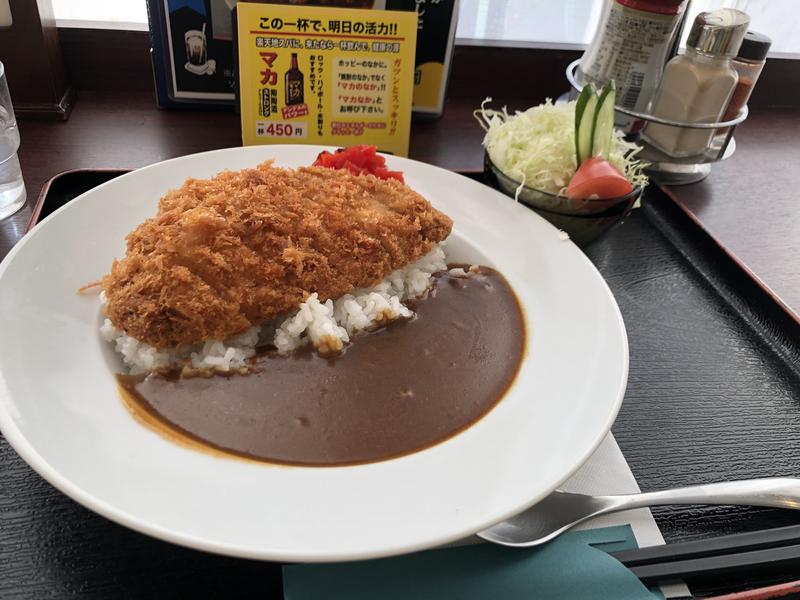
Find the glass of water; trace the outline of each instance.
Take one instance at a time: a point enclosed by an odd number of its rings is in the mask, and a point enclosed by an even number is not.
[[[0,61],[0,220],[16,212],[25,204],[26,192],[17,152],[20,144],[20,139],[6,78],[4,65]]]

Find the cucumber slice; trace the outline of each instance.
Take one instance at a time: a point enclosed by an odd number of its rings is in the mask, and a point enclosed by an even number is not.
[[[580,121],[575,129],[575,138],[577,146],[577,151],[578,167],[587,159],[592,157],[592,149],[595,112],[597,112],[597,95],[592,88],[581,113]]]
[[[578,167],[581,163],[582,159],[579,141],[579,135],[581,119],[588,101],[592,92],[592,87],[590,83],[584,86],[579,95],[576,102],[575,112],[574,139],[576,154],[576,160]]]
[[[604,87],[599,99],[594,120],[592,138],[592,155],[608,159],[612,148],[615,111],[615,99],[616,95],[614,82],[613,81]]]

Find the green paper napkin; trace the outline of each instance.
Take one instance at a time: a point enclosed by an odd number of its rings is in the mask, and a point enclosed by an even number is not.
[[[613,527],[567,533],[543,547],[527,549],[505,548],[487,543],[428,551],[392,558],[347,563],[292,565],[283,568],[285,600],[518,600],[654,600],[663,597],[648,589],[627,569],[606,553],[638,547],[629,525]]]

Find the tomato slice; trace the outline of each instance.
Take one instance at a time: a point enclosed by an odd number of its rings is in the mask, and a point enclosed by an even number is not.
[[[606,160],[600,157],[592,157],[582,163],[572,178],[567,188],[567,197],[572,200],[597,198],[598,199],[610,199],[625,196],[633,191],[633,187],[624,174]]]

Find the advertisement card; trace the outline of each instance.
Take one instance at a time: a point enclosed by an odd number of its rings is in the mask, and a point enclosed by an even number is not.
[[[243,141],[245,145],[277,143],[302,143],[344,146],[356,144],[374,144],[382,151],[406,156],[408,151],[414,78],[417,17],[416,12],[386,11],[243,3],[237,6],[240,105]]]

